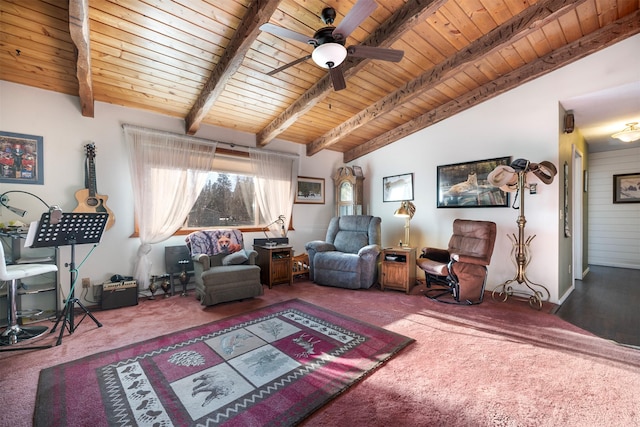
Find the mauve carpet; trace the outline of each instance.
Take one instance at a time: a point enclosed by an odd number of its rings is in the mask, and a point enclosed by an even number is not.
[[[417,340],[376,371],[321,408],[302,423],[306,426],[577,426],[640,426],[640,351],[599,338],[570,324],[547,312],[532,310],[525,301],[510,300],[505,303],[494,302],[488,294],[483,304],[472,306],[452,306],[431,301],[423,296],[424,286],[415,287],[410,295],[395,291],[382,292],[376,288],[356,291],[318,286],[307,281],[297,281],[292,286],[278,285],[266,290],[264,297],[204,308],[193,297],[144,300],[137,306],[94,313],[105,326],[99,329],[91,322],[81,324],[73,335],[65,335],[62,345],[46,350],[0,353],[0,406],[3,410],[0,424],[13,427],[30,426],[34,410],[39,370],[89,355],[163,335],[290,299],[297,298]]]
[[[104,352],[42,370],[40,374],[34,423],[38,427],[65,425],[89,425],[93,427],[117,425],[160,426],[217,425],[245,427],[250,425],[275,426],[295,425],[393,356],[414,340],[296,299],[292,299],[253,311],[117,349]],[[79,405],[78,395],[93,396],[89,404],[85,400]]]

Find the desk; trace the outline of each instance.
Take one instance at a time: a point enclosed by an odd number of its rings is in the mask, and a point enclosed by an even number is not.
[[[267,285],[271,289],[273,284],[288,283],[290,286],[292,283],[292,259],[293,253],[292,246],[286,245],[269,246],[257,245],[253,245],[258,254],[257,259],[257,264],[261,270],[260,275],[261,283]]]

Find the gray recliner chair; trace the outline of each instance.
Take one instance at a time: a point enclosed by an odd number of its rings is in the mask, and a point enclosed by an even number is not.
[[[242,233],[238,230],[205,230],[192,233],[185,239],[192,256],[194,268],[196,297],[200,300],[202,305],[209,306],[224,302],[239,300],[263,295],[263,287],[260,280],[260,268],[256,264],[257,252],[253,250],[248,250],[244,248]]]
[[[304,246],[309,256],[310,277],[316,284],[353,289],[369,288],[377,281],[378,261],[381,250],[381,218],[365,215],[351,215],[331,218],[324,242],[319,240],[309,242]]]

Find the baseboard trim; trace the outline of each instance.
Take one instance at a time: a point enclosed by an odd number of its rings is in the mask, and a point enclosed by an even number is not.
[[[559,299],[555,309],[554,312],[561,306],[568,297],[575,289],[575,285],[573,284],[572,284],[569,289],[565,292],[561,298]]]

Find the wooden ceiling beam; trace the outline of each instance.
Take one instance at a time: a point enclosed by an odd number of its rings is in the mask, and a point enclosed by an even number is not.
[[[421,20],[424,20],[435,12],[447,0],[410,0],[397,11],[362,43],[363,45],[381,47],[389,47],[414,25]],[[331,93],[333,89],[330,77],[327,74],[308,90],[267,126],[257,134],[257,145],[262,147],[266,145],[296,122],[300,118]],[[369,60],[357,58],[350,58],[347,62],[343,63],[342,68],[345,80],[363,68]]]
[[[240,26],[235,33],[224,53],[215,67],[191,109],[185,118],[186,133],[191,135],[195,134],[201,125],[202,121],[224,89],[227,83],[240,67],[252,44],[260,33],[259,26],[268,21],[277,8],[281,0],[254,0],[250,6]]]
[[[311,156],[333,145],[357,129],[419,96],[425,91],[431,89],[481,57],[501,49],[517,40],[525,37],[559,15],[566,12],[569,7],[575,8],[586,0],[575,1],[565,0],[546,0],[531,6],[473,42],[462,50],[447,59],[355,115],[307,145],[307,155]]]
[[[69,29],[71,38],[77,50],[76,67],[76,75],[79,86],[79,94],[82,116],[94,118],[94,96],[91,69],[90,31],[89,26],[89,13],[88,0],[69,0]]]
[[[549,73],[632,36],[640,33],[640,10],[636,11],[624,17],[579,39],[551,52],[535,61],[496,79],[462,96],[424,114],[355,148],[344,153],[343,161],[347,163],[434,124],[530,81]]]

